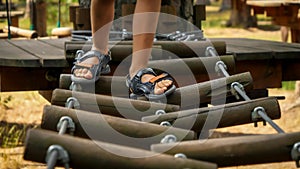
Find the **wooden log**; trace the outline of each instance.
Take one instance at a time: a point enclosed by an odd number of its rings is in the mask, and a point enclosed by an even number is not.
[[[188,42],[172,41],[157,41],[152,45],[157,46],[161,46],[162,50],[171,52],[172,53],[176,56],[180,58],[195,57],[201,57],[205,56],[205,51],[208,46],[212,46],[216,49],[217,53],[221,56],[226,54],[226,45],[224,41],[192,41]],[[75,42],[71,41],[65,43],[65,50],[66,58],[74,58],[75,55],[77,50],[90,50],[92,46],[92,42]],[[113,48],[118,48],[118,46],[124,45],[128,45],[132,46],[132,41],[121,41],[119,42],[110,42],[111,48],[112,46],[114,47],[110,49],[113,50]],[[132,53],[120,53],[120,55],[115,55],[112,51],[112,55],[113,59],[120,60],[125,60],[123,59]]]
[[[180,105],[182,109],[198,108],[201,103],[219,104],[223,104],[226,102],[226,98],[231,95],[231,84],[235,82],[239,83],[243,86],[245,91],[248,91],[252,89],[252,78],[249,72],[238,74],[227,77],[217,79],[191,85],[179,88],[171,95],[167,99],[167,103],[170,104]]]
[[[210,102],[213,104],[224,104],[227,97],[232,95],[231,92],[231,84],[234,82],[238,82],[244,86],[245,91],[250,91],[252,88],[252,78],[249,72],[247,72],[227,77],[221,78],[204,82],[177,88],[174,93],[168,96],[169,97],[161,101],[166,103],[176,105],[180,105],[181,109],[185,109],[198,108],[201,103],[206,103]],[[128,89],[124,89],[126,88],[124,84],[126,82],[122,82],[120,78],[119,80],[120,84],[115,82],[108,85],[112,84],[113,88],[110,88],[112,92],[116,93],[117,96],[124,96]],[[98,93],[100,87],[108,86],[107,84],[103,85],[98,82],[95,85],[95,93]],[[109,81],[109,79],[105,79],[105,81]],[[216,103],[217,101],[220,102],[222,103]],[[117,90],[121,88],[123,90]]]
[[[166,153],[169,154],[184,153],[189,158],[217,163],[219,167],[236,166],[243,165],[278,162],[292,161],[291,154],[291,149],[295,143],[299,142],[300,138],[300,132],[296,132],[294,133],[265,135],[247,136],[233,137],[229,138],[211,139],[200,141],[190,141],[182,142],[178,144],[162,144],[152,145],[151,149],[156,152],[166,152],[163,150],[167,150]]]
[[[62,37],[71,36],[71,35],[73,28],[67,27],[61,27],[57,28],[53,28],[51,32],[51,35],[54,36]]]
[[[279,104],[276,98],[272,97],[267,97],[269,98],[264,98],[248,101],[237,102],[224,105],[187,110],[168,113],[169,114],[156,115],[145,117],[143,117],[141,121],[154,123],[159,124],[164,121],[168,121],[175,127],[187,129],[190,129],[196,132],[201,132],[204,126],[207,126],[206,129],[213,129],[217,127],[219,128],[251,123],[253,122],[252,118],[252,114],[253,110],[257,107],[263,107],[265,110],[267,115],[272,119],[279,119],[281,115]],[[258,120],[261,121],[262,119]]]
[[[198,169],[212,169],[217,168],[216,164],[199,161],[189,159],[177,158],[164,154],[158,154],[153,152],[107,143],[97,141],[97,142],[79,138],[57,134],[53,132],[36,129],[31,129],[27,134],[25,149],[24,154],[24,159],[42,163],[45,163],[45,159],[48,147],[55,144],[63,147],[69,153],[69,163],[70,167],[75,169],[98,168],[119,168],[138,169],[142,168],[149,169],[159,169],[161,168],[166,169],[170,168],[175,169],[189,168]]]
[[[67,99],[71,97],[75,97],[78,101],[80,105],[79,109],[97,113],[101,112],[103,114],[120,117],[125,117],[131,119],[140,120],[144,116],[154,115],[157,110],[163,110],[166,112],[172,112],[177,111],[181,108],[177,105],[166,105],[166,104],[150,102],[146,101],[129,99],[117,97],[113,97],[104,95],[97,95],[89,93],[79,92],[73,92],[69,90],[56,89],[53,91],[51,103],[54,105],[65,106]]]
[[[201,82],[206,81],[210,79],[214,79],[219,77],[215,70],[215,64],[219,61],[223,61],[227,66],[227,71],[232,75],[235,71],[235,64],[234,57],[230,55],[225,56],[221,56],[220,58],[216,57],[192,58],[178,59],[162,60],[150,61],[148,65],[149,67],[158,68],[167,72],[171,74],[177,82],[179,86],[183,86]],[[105,76],[102,76],[99,81],[95,83],[96,89],[95,87],[95,92],[99,94],[109,94],[111,90],[111,80],[115,81],[114,85],[119,83],[124,84],[125,78],[117,76],[124,76],[128,73],[129,65],[130,64],[126,64],[127,67],[121,67],[119,64],[119,68],[116,71],[112,70],[114,73],[114,78]],[[59,87],[63,89],[68,89],[71,84],[71,80],[70,75],[62,74],[60,78],[60,82]],[[128,89],[124,89],[125,85],[119,86],[115,88],[121,91],[125,91]]]
[[[23,29],[17,27],[11,26],[10,25],[10,30],[12,34],[14,34],[25,37],[32,39],[37,38],[38,36],[37,32],[35,31]],[[5,28],[2,30],[7,33],[8,32],[8,28],[6,25]]]
[[[149,149],[151,144],[158,143],[167,135],[172,134],[177,137],[177,141],[184,140],[192,140],[197,137],[193,131],[181,129],[173,127],[168,127],[149,123],[110,116],[98,113],[90,113],[90,112],[72,109],[56,106],[45,106],[43,115],[42,119],[41,128],[49,130],[57,131],[57,125],[61,117],[66,116],[70,117],[75,124],[76,128],[74,134],[76,136],[90,139],[103,141],[133,147],[137,147],[147,149]]]

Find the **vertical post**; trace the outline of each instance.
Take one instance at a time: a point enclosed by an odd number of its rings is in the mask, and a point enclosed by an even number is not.
[[[6,0],[6,9],[7,17],[8,31],[8,39],[11,39],[11,35],[10,26],[11,25],[10,14],[9,9],[10,11],[9,6],[10,6],[8,0]]]
[[[57,27],[59,28],[61,25],[61,0],[59,0],[58,3],[58,16]]]

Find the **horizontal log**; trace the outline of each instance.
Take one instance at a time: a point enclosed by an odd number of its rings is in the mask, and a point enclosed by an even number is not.
[[[176,89],[174,93],[170,95],[167,99],[167,103],[170,104],[180,105],[181,109],[185,109],[198,108],[201,103],[222,104],[226,103],[226,98],[231,95],[231,84],[235,82],[240,83],[244,88],[246,92],[252,89],[252,78],[249,72],[238,74],[230,76],[199,83],[192,85],[186,86]]]
[[[172,41],[157,41],[152,45],[157,46],[161,46],[162,51],[167,51],[173,53],[177,57],[181,58],[194,57],[201,57],[205,56],[205,52],[207,47],[209,46],[213,46],[215,48],[219,55],[225,55],[226,53],[226,45],[224,41],[192,41],[188,42]],[[128,56],[132,54],[132,41],[121,41],[119,42],[110,42],[110,49],[112,53],[112,57],[113,61],[122,61]],[[77,50],[82,50],[87,51],[91,49],[92,45],[92,43],[88,42],[75,42],[71,41],[65,43],[65,52],[66,58],[74,58]],[[153,58],[162,58],[159,56],[153,56]],[[126,48],[121,46],[126,45]]]
[[[161,103],[157,103],[139,100],[127,99],[126,98],[114,97],[89,93],[80,92],[76,92],[68,90],[59,89],[55,89],[53,92],[51,102],[53,105],[64,106],[70,97],[75,97],[78,101],[80,105],[78,109],[97,113],[101,112],[103,114],[120,117],[125,117],[129,119],[142,120],[140,119],[144,116],[154,115],[157,110],[163,110],[166,112],[172,112],[177,111],[181,108],[177,105],[170,105]]]
[[[177,137],[178,141],[183,140],[191,140],[195,139],[195,133],[192,131],[173,127],[169,127],[138,121],[115,117],[102,114],[98,113],[90,113],[90,112],[72,109],[56,106],[45,106],[44,109],[42,119],[41,128],[49,130],[57,131],[57,125],[61,117],[66,116],[70,117],[75,124],[76,128],[74,134],[75,136],[117,144],[140,148],[149,149],[151,144],[155,143],[159,143],[166,135],[171,134],[175,135]]]
[[[26,37],[31,39],[39,37],[38,36],[38,35],[36,31],[24,29],[12,26],[10,26],[10,30],[12,34],[15,34],[21,36]],[[2,30],[7,33],[8,32],[8,28],[7,26]]]
[[[98,168],[105,168],[112,169],[110,168],[139,169],[143,168],[146,169],[180,169],[184,168],[203,169],[213,169],[217,168],[216,164],[188,159],[178,158],[164,154],[159,154],[144,150],[101,142],[88,140],[64,135],[59,135],[53,132],[36,129],[28,130],[26,141],[24,155],[24,159],[37,162],[44,163],[48,147],[52,145],[59,145],[65,149],[69,155],[69,163],[70,167],[75,169]]]
[[[189,141],[183,142],[176,144],[160,144],[152,145],[151,149],[156,152],[165,152],[168,154],[184,153],[189,158],[207,161],[215,163],[220,167],[234,166],[254,164],[267,163],[277,162],[292,161],[291,154],[291,150],[294,144],[300,141],[300,132],[294,133],[265,135],[245,136],[226,138],[214,139],[210,139],[201,141]]]
[[[231,84],[234,82],[238,82],[244,86],[245,91],[248,91],[252,89],[252,78],[249,72],[238,74],[227,77],[212,80],[204,82],[186,86],[176,89],[174,93],[168,96],[167,100],[167,104],[178,105],[182,108],[180,109],[185,109],[198,108],[201,103],[207,103],[212,101],[212,103],[216,102],[224,101],[224,102],[220,104],[224,104],[227,97],[231,95]],[[104,84],[102,86],[99,80],[95,85],[95,93],[97,93],[101,90],[101,87],[107,86],[111,85],[114,88],[110,88],[111,91],[117,94],[113,96],[125,97],[129,97],[127,91],[129,90],[125,88],[125,78],[117,78],[116,82],[110,83],[109,81],[113,79],[112,77],[100,81],[105,82],[110,84]],[[166,102],[166,100],[162,100],[162,102]],[[118,89],[123,89],[121,90]]]
[[[197,83],[205,81],[212,79],[218,78],[218,74],[215,71],[215,64],[219,61],[223,61],[227,66],[227,71],[232,75],[235,71],[235,61],[233,55],[225,55],[227,56],[215,57],[193,58],[176,59],[162,60],[150,61],[148,65],[150,67],[155,68],[166,71],[172,75],[176,81],[180,86],[189,85],[197,82]],[[111,89],[111,80],[106,76],[102,76],[98,82],[96,82],[96,93],[101,94],[109,94]],[[113,70],[114,74],[114,78],[113,80],[117,83],[124,81],[125,77],[118,77],[120,76],[124,76],[128,74],[129,63],[118,67],[117,70]],[[68,89],[71,84],[71,80],[70,75],[66,74],[61,75],[59,87],[64,89]],[[116,87],[116,88],[124,90],[125,85]],[[99,92],[97,86],[102,86],[99,88]]]
[[[142,118],[142,121],[154,123],[159,124],[164,121],[168,121],[175,127],[187,129],[191,129],[196,132],[200,132],[206,125],[205,129],[210,129],[240,125],[254,122],[252,119],[252,114],[253,110],[257,107],[263,107],[267,115],[272,119],[279,119],[281,115],[279,104],[276,98],[272,97],[267,98],[263,98],[249,101],[236,102],[218,106],[209,107],[180,111],[159,115],[154,115]]]

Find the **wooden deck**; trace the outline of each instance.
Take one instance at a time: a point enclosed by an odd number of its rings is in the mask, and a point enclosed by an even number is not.
[[[0,86],[0,91],[14,91],[37,90],[52,90],[58,87],[60,74],[65,73],[70,73],[70,69],[72,65],[72,60],[68,60],[65,56],[64,43],[70,39],[49,39],[47,40],[0,40]],[[300,75],[297,71],[300,65],[300,44],[248,39],[234,38],[220,38],[210,40],[225,41],[226,45],[227,54],[235,55],[236,67],[235,73],[240,73],[250,71],[254,80],[254,89],[261,89],[281,87],[281,81],[300,80]]]

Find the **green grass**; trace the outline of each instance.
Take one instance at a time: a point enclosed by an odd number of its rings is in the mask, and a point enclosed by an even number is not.
[[[295,90],[295,81],[286,81],[282,82],[282,89],[287,90]]]

